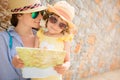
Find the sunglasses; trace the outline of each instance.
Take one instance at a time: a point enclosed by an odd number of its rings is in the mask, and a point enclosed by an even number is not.
[[[50,16],[48,20],[52,23],[55,24],[58,22],[58,19],[56,17],[52,16]],[[61,29],[65,29],[67,26],[67,24],[60,22],[59,22],[59,26]]]
[[[40,13],[43,17],[44,13],[44,10],[37,12],[33,12],[32,11],[31,16],[33,19],[37,18],[37,17]]]

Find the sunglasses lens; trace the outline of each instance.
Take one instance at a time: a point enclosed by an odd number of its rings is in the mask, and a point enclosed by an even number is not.
[[[59,27],[62,29],[66,28],[66,24],[62,23],[59,23]]]
[[[51,16],[50,18],[49,16],[49,21],[54,24],[57,23],[58,20],[53,16]],[[61,22],[60,21],[59,26],[62,30],[63,29],[67,27],[67,25]]]
[[[49,19],[51,23],[56,23],[57,21],[58,20],[54,17],[52,15]]]
[[[39,12],[33,12],[32,15],[33,20],[34,19],[38,16]]]

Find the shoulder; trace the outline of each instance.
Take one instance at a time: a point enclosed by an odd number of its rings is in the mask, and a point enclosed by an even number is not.
[[[0,34],[0,39],[4,37],[8,37],[8,35],[6,31],[1,31]]]
[[[65,35],[59,38],[61,40],[65,42],[71,42],[72,41],[74,36],[71,34],[65,34]]]

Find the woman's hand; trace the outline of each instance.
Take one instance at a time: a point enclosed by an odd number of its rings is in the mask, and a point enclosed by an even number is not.
[[[69,69],[70,63],[68,62],[65,63],[60,65],[55,66],[54,68],[59,74],[63,74]]]
[[[13,63],[14,67],[19,68],[23,68],[24,67],[24,63],[23,62],[19,57],[17,54],[16,56],[14,56],[12,60],[12,65]]]

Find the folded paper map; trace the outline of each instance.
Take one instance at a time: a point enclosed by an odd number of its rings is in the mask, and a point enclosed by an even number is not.
[[[53,66],[60,64],[62,64],[64,61],[65,56],[66,52],[65,51],[61,51],[47,50],[42,50],[38,48],[34,48],[20,47],[16,47],[16,50],[20,58],[23,60],[25,68],[26,67],[32,67],[45,68]]]

